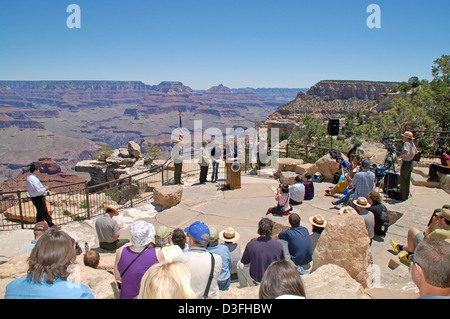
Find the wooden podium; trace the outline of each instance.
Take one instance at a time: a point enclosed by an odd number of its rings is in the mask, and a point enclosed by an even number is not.
[[[232,190],[236,189],[241,188],[241,168],[236,172],[232,170],[232,167],[233,163],[229,162],[231,163],[226,162],[226,186],[230,188]]]

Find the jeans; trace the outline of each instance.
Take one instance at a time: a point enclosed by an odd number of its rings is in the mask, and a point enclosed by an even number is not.
[[[231,283],[231,279],[230,277],[223,283],[218,283],[219,290],[223,291],[224,290],[228,289]]]
[[[336,200],[336,205],[343,204],[341,203],[347,204],[350,198],[350,196],[354,194],[354,191],[350,191],[352,192],[348,192],[345,196],[341,198],[337,201]]]
[[[213,161],[212,164],[212,170],[211,181],[217,181],[218,177],[218,175],[219,163]]]

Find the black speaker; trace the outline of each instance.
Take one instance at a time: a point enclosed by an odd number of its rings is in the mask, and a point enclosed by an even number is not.
[[[339,135],[339,119],[330,119],[328,123],[328,135],[332,136],[336,136]]]

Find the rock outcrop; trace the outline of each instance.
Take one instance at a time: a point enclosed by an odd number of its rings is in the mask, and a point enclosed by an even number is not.
[[[323,80],[311,87],[306,94],[308,96],[315,96],[323,98],[325,101],[329,101],[338,99],[343,100],[353,98],[364,100],[376,100],[379,94],[391,90],[400,84],[396,82],[359,81],[347,81],[327,80]]]
[[[364,288],[368,287],[371,279],[369,268],[371,261],[370,241],[363,217],[356,214],[343,214],[329,219],[327,226],[321,235],[313,254],[313,273],[323,265],[332,264],[339,266],[345,269],[351,277],[361,284]]]
[[[170,186],[165,186],[155,187],[153,190],[153,203],[157,205],[161,206],[165,208],[169,208],[177,205],[181,202],[183,191],[183,187],[180,185],[174,185]]]

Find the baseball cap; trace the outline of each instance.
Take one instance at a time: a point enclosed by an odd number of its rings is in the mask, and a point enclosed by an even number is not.
[[[184,229],[184,231],[194,238],[201,241],[208,241],[210,238],[210,231],[208,227],[203,222],[197,221],[196,221],[188,227]]]

